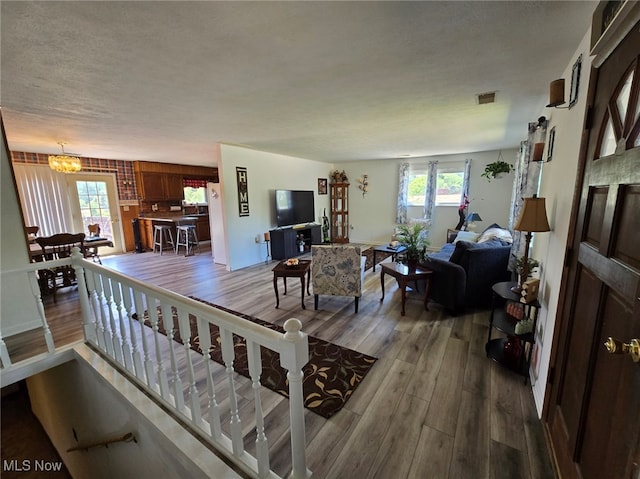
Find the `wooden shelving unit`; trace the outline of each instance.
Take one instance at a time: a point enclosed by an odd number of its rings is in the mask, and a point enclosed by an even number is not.
[[[343,182],[339,183],[337,182],[330,185],[331,199],[331,241],[335,243],[349,243],[349,182]]]

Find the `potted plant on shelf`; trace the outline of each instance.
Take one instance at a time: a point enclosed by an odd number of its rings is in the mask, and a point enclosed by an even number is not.
[[[430,243],[428,239],[428,227],[420,223],[416,223],[409,225],[402,224],[398,226],[398,230],[396,238],[400,244],[406,248],[404,252],[408,266],[415,268],[417,264],[425,259],[426,254],[426,250]]]
[[[526,268],[525,267],[525,263],[524,256],[516,257],[515,268],[516,272],[519,278],[519,285],[522,286],[527,279],[531,276],[534,271],[541,264],[537,260],[532,258],[528,258]]]
[[[504,173],[510,173],[514,169],[512,165],[502,160],[497,160],[497,161],[487,164],[484,171],[480,176],[487,178],[488,182],[496,178],[500,175]]]

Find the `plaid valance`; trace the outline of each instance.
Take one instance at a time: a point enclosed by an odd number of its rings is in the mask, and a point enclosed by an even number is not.
[[[183,178],[183,186],[185,187],[200,188],[206,188],[207,182],[207,181],[203,179],[191,178]]]

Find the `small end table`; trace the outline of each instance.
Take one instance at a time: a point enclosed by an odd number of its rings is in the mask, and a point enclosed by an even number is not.
[[[382,252],[391,254],[392,261],[397,261],[397,255],[404,252],[407,247],[400,245],[394,248],[389,246],[389,243],[384,245],[378,246],[373,248],[373,272],[375,272],[376,262],[376,256],[378,252]]]
[[[384,283],[384,278],[385,274],[389,274],[397,280],[401,289],[402,299],[402,306],[401,315],[405,316],[406,285],[412,280],[417,286],[417,280],[425,279],[425,291],[424,302],[425,310],[428,310],[428,299],[430,288],[430,282],[433,271],[424,267],[420,266],[413,268],[409,268],[409,266],[395,262],[390,263],[381,263],[381,274],[380,278],[382,291],[381,303],[383,301],[385,292]]]
[[[287,277],[296,277],[300,278],[301,284],[301,301],[302,309],[306,309],[304,301],[305,297],[304,293],[305,289],[305,273],[306,275],[306,285],[307,295],[310,295],[309,289],[311,260],[299,260],[298,264],[293,266],[287,266],[285,261],[281,261],[272,269],[273,273],[273,283],[276,299],[276,308],[279,308],[279,297],[277,283],[277,278],[282,277],[284,281],[284,295],[287,295]]]

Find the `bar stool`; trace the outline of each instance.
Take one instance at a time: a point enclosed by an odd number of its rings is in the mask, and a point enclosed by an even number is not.
[[[185,256],[193,255],[196,248],[199,253],[199,244],[196,232],[196,228],[195,221],[191,222],[179,223],[176,228],[176,240],[175,252],[178,254],[180,246],[185,246]]]
[[[159,251],[162,256],[164,247],[170,245],[173,250],[175,247],[172,231],[171,225],[157,225],[157,223],[154,227],[154,239],[153,252],[156,253],[156,246],[158,246]]]

